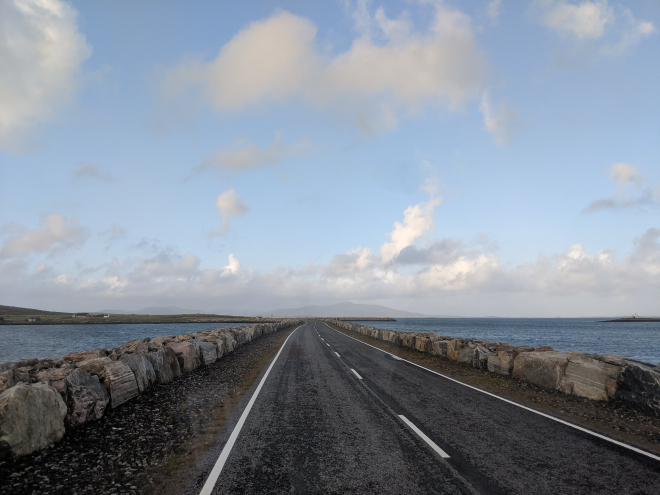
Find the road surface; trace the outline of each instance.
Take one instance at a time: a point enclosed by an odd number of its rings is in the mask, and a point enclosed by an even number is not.
[[[236,410],[222,437],[192,476],[188,493],[265,493],[407,493],[495,494],[594,493],[660,493],[660,460],[607,441],[446,378],[353,339],[319,322],[309,322],[292,333],[260,379],[256,391]]]

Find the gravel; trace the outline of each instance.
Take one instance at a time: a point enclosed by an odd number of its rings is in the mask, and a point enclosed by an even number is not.
[[[193,451],[199,455],[209,446],[214,433],[220,430],[238,396],[248,388],[289,332],[282,330],[260,338],[212,364],[185,374],[170,384],[160,385],[115,410],[109,410],[103,418],[68,431],[63,440],[50,448],[19,458],[0,462],[0,491],[3,495],[16,494],[86,494],[109,493],[120,494],[159,493],[157,488],[195,459]]]

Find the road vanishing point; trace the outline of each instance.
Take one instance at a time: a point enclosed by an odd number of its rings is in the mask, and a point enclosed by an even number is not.
[[[660,493],[660,457],[459,382],[354,339],[318,321],[309,321],[292,332],[233,414],[219,440],[191,475],[186,493],[206,495],[215,494],[319,493],[328,494],[478,494]]]

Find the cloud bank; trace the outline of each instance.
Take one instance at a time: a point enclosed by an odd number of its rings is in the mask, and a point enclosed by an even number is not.
[[[43,262],[34,269],[20,256],[35,251],[48,252],[60,246],[75,243],[77,222],[62,223],[62,219],[51,218],[46,228],[15,236],[3,245],[3,255],[16,255],[0,263],[0,290],[11,295],[11,305],[29,301],[34,305],[52,308],[69,308],[72,300],[89,309],[115,303],[130,308],[147,305],[188,304],[209,310],[252,307],[261,310],[310,301],[377,301],[399,305],[404,301],[412,301],[427,312],[439,314],[449,307],[479,315],[493,314],[557,316],[557,306],[574,315],[611,314],[657,310],[657,297],[660,292],[660,228],[651,228],[633,239],[631,253],[620,260],[607,248],[591,252],[580,242],[568,247],[564,252],[540,257],[534,261],[514,266],[501,263],[491,241],[481,238],[468,243],[458,239],[434,237],[434,210],[440,206],[440,199],[432,197],[427,201],[409,206],[403,213],[402,221],[396,221],[378,253],[361,246],[334,256],[326,263],[261,271],[243,268],[237,256],[229,254],[226,265],[216,268],[204,267],[201,259],[192,252],[181,254],[170,248],[159,248],[150,255],[120,261],[114,258],[101,278],[87,278],[82,275],[92,271],[79,270],[77,275],[61,272]],[[246,212],[231,189],[224,196],[229,211]]]

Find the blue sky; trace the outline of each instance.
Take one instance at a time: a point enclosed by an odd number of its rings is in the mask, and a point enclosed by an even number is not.
[[[128,309],[172,305],[207,311],[240,312],[343,301],[378,303],[428,314],[550,316],[660,314],[660,3],[651,0],[634,2],[543,0],[527,3],[507,1],[303,2],[118,2],[10,0],[0,6],[0,290],[3,304],[66,310]]]

